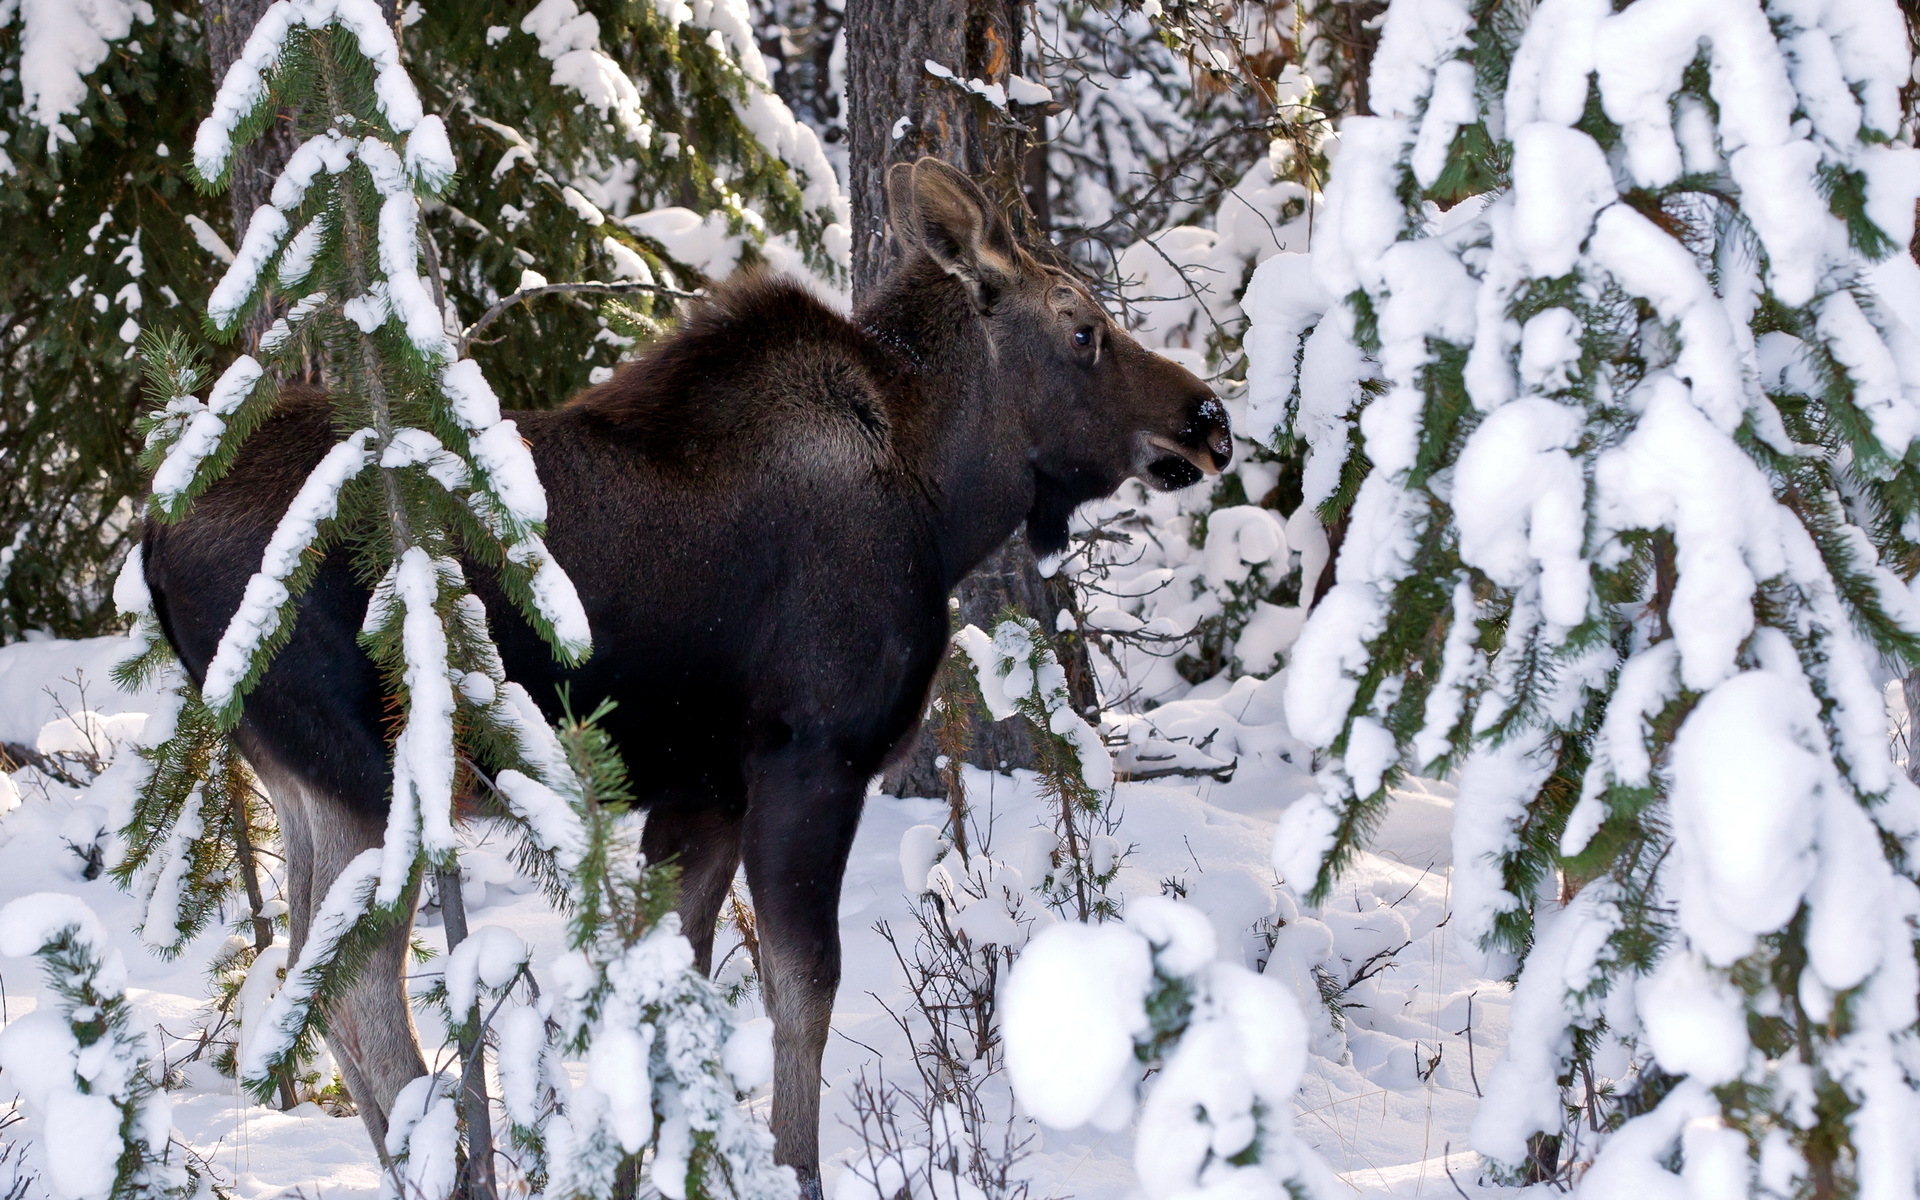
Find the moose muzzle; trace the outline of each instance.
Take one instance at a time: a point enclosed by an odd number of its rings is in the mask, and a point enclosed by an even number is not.
[[[1185,421],[1174,435],[1154,433],[1144,435],[1137,460],[1136,474],[1158,490],[1171,491],[1191,486],[1207,476],[1218,475],[1232,460],[1232,433],[1227,414],[1218,399],[1209,391],[1191,404]]]

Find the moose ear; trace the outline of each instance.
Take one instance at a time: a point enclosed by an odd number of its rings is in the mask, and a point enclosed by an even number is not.
[[[942,161],[929,157],[910,165],[900,163],[889,170],[887,188],[895,232],[906,246],[923,248],[941,267],[967,284],[980,308],[990,308],[993,295],[1017,273],[1017,252],[1007,222],[969,178]]]

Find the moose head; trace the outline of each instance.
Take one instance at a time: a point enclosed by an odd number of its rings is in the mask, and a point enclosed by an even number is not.
[[[965,301],[951,329],[937,331],[937,341],[974,349],[975,387],[1016,416],[1031,465],[1035,494],[1027,519],[1029,541],[1043,555],[1065,549],[1069,514],[1080,504],[1111,493],[1131,475],[1162,491],[1184,488],[1220,471],[1231,461],[1232,437],[1226,413],[1210,388],[1190,371],[1148,350],[1117,325],[1083,285],[1066,270],[1042,262],[1018,243],[1005,218],[967,176],[935,158],[893,166],[887,178],[891,225],[904,253],[897,277],[923,280],[937,272],[956,280]]]

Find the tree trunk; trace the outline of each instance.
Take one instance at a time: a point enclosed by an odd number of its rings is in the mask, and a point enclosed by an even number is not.
[[[490,1104],[485,1075],[485,1029],[480,1005],[477,1000],[467,1013],[452,1014],[471,1028],[457,1040],[461,1065],[458,1106],[466,1125],[468,1152],[454,1200],[497,1200],[498,1190],[493,1158]],[[457,867],[436,872],[435,879],[449,958],[469,934],[462,891],[461,873]]]
[[[1017,71],[1021,28],[1019,0],[849,0],[845,7],[847,124],[850,141],[850,186],[853,224],[853,291],[856,305],[890,266],[894,251],[886,236],[885,172],[889,165],[930,156],[941,158],[970,175],[1014,219],[1016,232],[1026,228],[1021,169],[1028,129],[1018,118],[995,108],[959,84],[972,78],[1003,85]],[[927,72],[928,61],[948,67],[957,79],[939,79]]]
[[[1028,196],[1033,126],[1017,112],[998,109],[953,81],[928,74],[928,61],[950,68],[958,79],[1002,84],[1020,69],[1021,7],[1019,0],[848,0],[845,11],[847,108],[853,229],[853,289],[856,306],[884,274],[896,252],[886,233],[885,172],[892,164],[936,156],[967,172],[1006,213],[1016,232],[1031,237],[1043,234],[1044,192]],[[987,627],[1009,606],[1033,615],[1051,632],[1065,597],[1061,580],[1043,580],[1023,534],[1016,534],[956,587],[959,621]],[[1024,722],[974,720],[968,761],[987,770],[1034,766],[1034,745]],[[938,752],[931,738],[921,737],[889,773],[884,785],[894,794],[936,796],[946,792],[934,762]],[[1076,638],[1061,649],[1078,708],[1088,708],[1096,701],[1083,644]]]

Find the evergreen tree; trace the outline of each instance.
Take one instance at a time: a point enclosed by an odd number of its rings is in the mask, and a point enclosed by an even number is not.
[[[405,32],[409,65],[429,107],[444,114],[457,161],[469,165],[427,209],[425,219],[451,302],[469,326],[529,284],[599,281],[698,287],[758,261],[814,278],[829,292],[845,287],[847,205],[817,138],[772,91],[745,0],[696,5],[548,0],[536,6],[430,5]],[[610,321],[593,295],[561,291],[530,298],[525,309],[475,339],[470,351],[508,407],[548,408],[607,376],[651,323],[670,316],[671,299],[635,292],[636,311]]]
[[[585,613],[539,537],[546,503],[528,451],[473,358],[440,283],[451,279],[421,225],[422,201],[443,197],[456,175],[446,124],[423,110],[390,29],[371,0],[286,0],[267,9],[234,62],[193,145],[196,173],[215,187],[231,172],[236,149],[288,110],[300,139],[209,300],[207,325],[216,337],[232,336],[273,288],[288,305],[249,353],[232,360],[200,402],[198,362],[180,339],[147,339],[159,409],[144,424],[156,519],[177,520],[231,461],[278,398],[277,380],[317,370],[343,438],[313,469],[275,531],[196,693],[187,687],[184,725],[160,751],[135,815],[135,836],[170,830],[157,885],[194,870],[194,845],[208,840],[205,772],[218,769],[216,732],[230,728],[297,614],[298,597],[328,550],[350,551],[375,587],[361,641],[382,668],[405,719],[394,742],[394,787],[385,844],[358,857],[332,885],[282,986],[250,1035],[238,1073],[257,1094],[276,1086],[315,1037],[327,999],[350,979],[367,938],[409,917],[422,871],[436,872],[455,966],[484,952],[465,946],[451,808],[458,772],[495,772],[495,789],[520,820],[536,870],[586,872],[567,890],[579,921],[601,928],[601,882],[616,847],[562,837],[568,820],[597,831],[609,820],[583,792],[573,811],[551,790],[572,777],[526,692],[505,680],[480,601],[468,588],[463,563],[498,572],[510,597],[564,661],[590,652]],[[678,970],[664,967],[665,1007],[648,1015],[664,1044],[683,1123],[621,1132],[627,1160],[652,1147],[655,1177],[668,1186],[677,1152],[699,1196],[715,1186],[758,1197],[781,1191],[765,1135],[745,1125],[719,1057],[728,1014],[691,971],[691,950]],[[467,1183],[477,1195],[493,1191],[480,998],[468,983],[450,1020],[461,1046],[463,1086],[423,1078],[397,1097],[386,1149],[398,1193],[443,1197],[456,1183],[458,1117],[469,1136]],[[619,70],[594,58],[592,20],[552,0],[526,22],[568,86],[605,85]],[[598,250],[629,270],[625,284],[583,281],[581,289],[679,293],[642,277],[652,269],[637,252],[607,233]],[[653,902],[619,924],[624,946],[686,945]],[[600,235],[606,218],[575,189],[536,167],[533,182]],[[779,130],[759,80],[729,81],[742,124]],[[605,125],[636,142],[645,141],[632,86],[611,89]],[[664,902],[658,873],[628,863],[617,870],[618,885]],[[719,7],[707,50],[718,54],[745,26]],[[795,186],[763,150],[762,187],[798,200]],[[572,1195],[609,1195],[615,1176],[591,1174],[565,1189]],[[571,1034],[570,1049],[605,1055],[597,1031]],[[491,129],[528,151],[522,135],[495,121]],[[826,225],[830,204],[806,211]]]
[[[379,578],[362,639],[388,675],[407,716],[394,744],[394,786],[386,845],[363,856],[336,882],[240,1068],[257,1090],[275,1087],[312,1036],[318,1010],[356,965],[351,946],[371,930],[408,920],[420,870],[454,872],[451,808],[458,757],[518,762],[519,696],[505,683],[479,602],[466,587],[459,556],[495,568],[533,625],[568,659],[588,652],[586,622],[565,576],[547,555],[538,533],[545,502],[526,450],[472,360],[456,357],[442,306],[417,273],[419,199],[444,187],[455,171],[443,124],[423,112],[377,7],[353,1],[335,5],[276,5],[264,14],[229,73],[195,142],[195,168],[216,184],[231,167],[234,139],[258,131],[283,105],[297,111],[301,140],[209,301],[208,323],[216,334],[230,334],[260,297],[268,268],[291,304],[259,341],[268,364],[243,354],[222,373],[204,404],[193,396],[199,373],[177,340],[148,339],[163,406],[146,425],[156,517],[175,520],[237,453],[244,438],[277,400],[273,378],[318,360],[340,427],[355,430],[322,458],[285,513],[186,713],[194,718],[163,748],[136,813],[136,835],[172,816],[175,838],[210,840],[198,809],[206,784],[185,785],[193,767],[214,768],[209,724],[231,729],[245,696],[289,631],[297,598],[327,549],[343,541],[354,548],[369,576]]]
[[[1370,117],[1348,119],[1311,261],[1280,255],[1255,280],[1255,403],[1286,414],[1305,450],[1305,499],[1348,523],[1336,581],[1295,647],[1286,702],[1293,730],[1330,753],[1314,794],[1287,812],[1275,850],[1284,876],[1322,896],[1377,821],[1400,772],[1457,773],[1453,927],[1519,969],[1511,1043],[1475,1124],[1475,1145],[1523,1178],[1577,1180],[1596,1195],[1686,1189],[1721,1194],[1908,1196],[1916,1185],[1916,1090],[1915,838],[1920,836],[1920,792],[1893,766],[1881,686],[1920,661],[1920,614],[1908,585],[1920,563],[1920,270],[1907,254],[1920,178],[1899,98],[1912,61],[1893,0],[1831,5],[1784,0],[1549,0],[1528,9],[1448,0],[1404,0],[1390,8],[1373,65]]]
[[[132,430],[142,404],[135,346],[144,327],[181,320],[204,304],[213,228],[225,225],[223,204],[196,191],[183,173],[194,127],[211,93],[195,4],[174,0],[138,5],[104,0],[58,22],[35,23],[39,6],[0,5],[0,255],[9,266],[0,285],[0,641],[38,627],[66,637],[100,633],[113,624],[112,570],[134,538],[144,479]]]
[[[817,141],[770,90],[745,0],[662,6],[630,0],[553,0],[535,5],[418,5],[403,20],[401,53],[444,120],[461,162],[483,164],[453,180],[422,215],[449,300],[469,325],[538,276],[555,284],[476,344],[472,352],[509,406],[550,408],[606,373],[666,310],[636,291],[635,311],[606,313],[574,284],[675,281],[688,289],[762,256],[841,285],[846,269],[845,206]],[[144,328],[176,326],[206,301],[208,261],[225,262],[291,149],[289,113],[269,122],[240,153],[248,162],[229,203],[193,188],[187,152],[214,85],[264,5],[236,0],[98,0],[70,19],[36,4],[0,6],[0,177],[9,276],[0,291],[0,537],[0,639],[37,627],[70,636],[103,632],[112,625],[111,570],[133,539],[142,480],[133,425],[141,403],[135,344]],[[285,305],[271,301],[213,366],[248,351]]]

